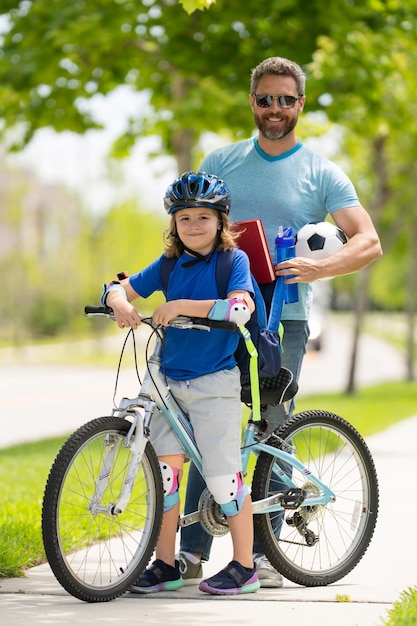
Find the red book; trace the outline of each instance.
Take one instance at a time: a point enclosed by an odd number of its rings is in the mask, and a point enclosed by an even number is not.
[[[273,262],[271,257],[261,219],[241,221],[233,223],[232,228],[235,231],[242,231],[237,241],[237,245],[241,249],[249,256],[251,271],[258,284],[270,283],[276,280]]]

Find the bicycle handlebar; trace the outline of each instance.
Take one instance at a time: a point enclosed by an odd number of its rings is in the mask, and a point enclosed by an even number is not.
[[[109,308],[111,307],[104,306],[86,305],[84,309],[86,316],[91,317],[106,317],[115,320],[113,309]]]
[[[184,329],[192,329],[209,331],[212,329],[218,329],[235,332],[238,328],[236,324],[232,322],[212,320],[206,318],[183,316],[178,316],[170,321],[169,325],[175,328]],[[86,315],[89,317],[106,317],[115,321],[114,310],[107,306],[102,306],[86,305],[84,310]],[[152,325],[151,318],[141,318],[143,322]]]

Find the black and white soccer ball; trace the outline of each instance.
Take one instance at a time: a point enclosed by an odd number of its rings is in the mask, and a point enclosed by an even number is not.
[[[340,228],[329,222],[319,222],[304,225],[298,232],[295,237],[296,256],[314,259],[322,259],[332,255],[340,249],[343,245],[347,243],[347,238],[344,232]]]

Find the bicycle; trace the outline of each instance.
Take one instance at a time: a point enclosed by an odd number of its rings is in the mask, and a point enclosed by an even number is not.
[[[163,343],[163,330],[155,325],[149,317],[141,320],[152,328],[145,351],[146,369],[138,396],[133,399],[123,398],[109,416],[96,418],[77,429],[63,445],[50,471],[45,488],[42,511],[42,533],[46,555],[55,577],[70,594],[86,602],[109,601],[123,594],[139,576],[149,563],[159,535],[163,511],[163,491],[161,474],[157,457],[148,439],[153,412],[158,407],[174,430],[188,457],[202,473],[202,463],[190,423],[175,401],[160,370],[160,356]],[[360,434],[343,418],[327,411],[309,410],[289,417],[274,433],[267,435],[260,411],[261,404],[281,403],[285,406],[299,389],[291,373],[283,368],[274,389],[261,389],[259,397],[248,397],[248,388],[242,390],[242,400],[253,408],[246,425],[241,448],[243,472],[247,474],[250,457],[256,455],[251,490],[255,533],[272,565],[287,579],[304,586],[324,586],[340,580],[356,566],[367,550],[376,525],[379,499],[377,474],[370,451]],[[200,522],[214,537],[228,533],[227,520],[206,488],[200,499],[198,511],[180,518],[180,526]],[[236,332],[235,324],[202,319],[181,317],[171,322],[175,327],[208,331],[214,326]],[[112,310],[105,307],[86,307],[86,315],[112,317]],[[148,356],[151,337],[156,339],[152,354]]]

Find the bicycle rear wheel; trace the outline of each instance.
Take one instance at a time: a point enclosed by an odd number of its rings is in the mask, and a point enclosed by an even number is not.
[[[341,417],[325,411],[314,410],[300,413],[288,419],[274,431],[276,435],[293,446],[298,460],[335,493],[335,501],[327,504],[307,507],[301,506],[296,510],[254,515],[255,533],[271,563],[287,579],[305,586],[323,586],[341,579],[355,567],[367,550],[376,525],[379,497],[376,470],[369,450],[359,433]],[[273,471],[278,461],[272,456],[261,452],[254,473],[252,487],[252,500],[261,499],[278,491]],[[309,478],[309,474],[292,468],[292,478],[296,487],[304,489],[311,495],[320,495],[321,491]],[[280,441],[272,437],[267,443],[279,449],[282,445]]]
[[[156,455],[151,445],[147,443],[127,507],[119,516],[112,512],[112,507],[118,500],[122,487],[129,478],[127,473],[132,456],[130,450],[123,445],[131,424],[127,420],[113,417],[102,417],[91,421],[79,428],[62,447],[51,469],[45,489],[42,512],[42,529],[45,552],[54,575],[63,587],[72,595],[86,602],[99,602],[112,600],[126,591],[148,564],[157,541],[161,525],[163,510],[163,493],[161,473]],[[99,479],[108,474],[107,486],[100,496],[100,511],[90,511],[92,501]],[[115,451],[113,461],[107,471],[103,472],[103,461],[110,446]]]

